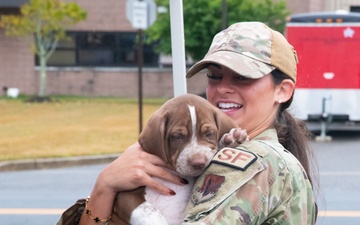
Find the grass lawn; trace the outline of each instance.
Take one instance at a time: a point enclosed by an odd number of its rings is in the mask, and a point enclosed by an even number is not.
[[[121,152],[136,141],[139,133],[139,123],[138,104],[137,99],[109,98],[54,97],[55,102],[47,103],[26,103],[23,97],[16,99],[12,99],[1,97],[0,102],[0,161],[19,159],[26,159],[44,157],[62,157],[71,156],[104,154]],[[146,122],[152,113],[164,103],[167,99],[144,99],[143,112],[143,126],[145,126]]]

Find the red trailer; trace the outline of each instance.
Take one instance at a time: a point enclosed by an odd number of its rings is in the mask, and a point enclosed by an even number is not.
[[[317,13],[295,14],[289,18],[286,27],[285,35],[290,43],[294,46],[299,58],[297,81],[293,109],[294,114],[299,118],[311,122],[318,122],[325,121],[329,128],[333,124],[351,126],[359,125],[360,119],[360,13],[347,13],[323,12]]]

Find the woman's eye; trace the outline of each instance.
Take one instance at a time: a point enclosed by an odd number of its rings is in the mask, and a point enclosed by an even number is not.
[[[207,73],[207,75],[208,79],[217,80],[221,80],[222,78],[222,76],[221,75],[217,75],[209,73]]]
[[[249,78],[239,75],[235,75],[235,79],[239,81],[242,81],[249,80]]]

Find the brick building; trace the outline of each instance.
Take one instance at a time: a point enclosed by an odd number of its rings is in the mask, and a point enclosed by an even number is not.
[[[86,96],[110,96],[137,97],[137,88],[138,70],[135,60],[135,49],[133,43],[136,32],[126,18],[126,0],[108,0],[104,1],[92,0],[74,0],[88,12],[87,20],[79,23],[68,32],[74,41],[60,44],[57,51],[50,60],[47,75],[47,94],[79,95]],[[38,69],[34,55],[30,50],[31,39],[17,38],[5,36],[4,30],[0,29],[0,88],[9,87],[19,88],[22,94],[35,95],[38,91]],[[145,46],[144,51],[143,86],[143,97],[173,97],[172,67],[163,66],[157,55],[152,52],[151,46]],[[288,9],[293,13],[334,10],[338,9],[353,10],[360,6],[360,0],[287,0]],[[17,13],[19,8],[27,0],[0,0],[0,14]],[[204,76],[196,76],[187,82],[188,93],[202,93],[205,87]],[[0,90],[0,96],[6,93]],[[65,2],[71,0],[61,0]]]

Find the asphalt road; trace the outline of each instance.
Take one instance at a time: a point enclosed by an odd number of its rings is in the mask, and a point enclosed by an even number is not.
[[[56,223],[62,211],[71,205],[79,198],[84,198],[88,196],[98,174],[107,164],[99,164],[101,165],[82,166],[56,169],[4,172],[0,172],[0,225],[48,225]],[[333,138],[333,142],[313,142],[312,144],[316,152],[319,164],[320,178],[320,192],[318,196],[320,214],[317,225],[360,225],[360,132],[348,132],[330,133]]]

